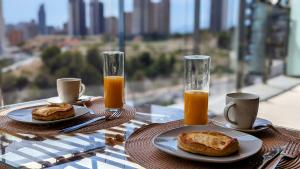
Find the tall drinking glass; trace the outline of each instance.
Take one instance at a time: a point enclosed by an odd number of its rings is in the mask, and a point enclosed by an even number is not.
[[[185,79],[184,104],[184,124],[189,125],[203,125],[208,123],[208,97],[209,93],[210,71],[210,57],[202,55],[191,55],[184,57],[185,73]]]
[[[124,94],[124,86],[125,88],[124,79],[124,53],[119,51],[106,51],[108,52],[103,52],[104,62],[104,100],[105,108],[110,111],[117,111],[123,108],[124,103],[125,105]]]

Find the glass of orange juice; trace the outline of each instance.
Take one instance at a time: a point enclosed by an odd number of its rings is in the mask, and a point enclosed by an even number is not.
[[[125,102],[124,95],[125,82],[124,77],[124,53],[119,51],[105,51],[107,52],[103,52],[104,62],[104,103],[106,110],[111,111],[117,111],[123,108],[124,102]]]
[[[184,125],[204,125],[208,123],[208,97],[209,93],[210,71],[210,57],[202,55],[191,55],[184,57],[185,73],[185,80],[184,84],[185,88],[184,93]]]

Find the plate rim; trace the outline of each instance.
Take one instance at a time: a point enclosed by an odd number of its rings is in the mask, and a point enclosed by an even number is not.
[[[25,124],[38,125],[46,125],[58,123],[62,122],[67,121],[78,118],[89,113],[89,109],[82,106],[72,105],[75,110],[75,106],[76,107],[82,108],[87,110],[86,112],[82,114],[77,116],[74,116],[67,118],[51,121],[47,121],[35,120],[38,122],[21,121],[17,119],[16,119],[9,115],[10,113],[24,109],[22,110],[28,110],[32,109],[36,107],[41,107],[46,105],[37,105],[39,106],[34,106],[26,107],[18,109],[13,110],[9,112],[8,112],[6,116],[10,119],[15,121],[18,122]]]
[[[210,158],[213,158],[209,156],[204,156],[208,159],[190,158],[183,156],[182,156],[177,153],[172,152],[171,150],[163,149],[155,143],[155,139],[159,138],[157,137],[163,134],[180,128],[192,127],[194,126],[180,126],[182,127],[177,127],[163,132],[159,134],[157,134],[152,138],[151,143],[158,149],[170,155],[185,159],[190,160],[202,162],[225,164],[226,163],[230,163],[240,161],[244,159],[248,158],[256,154],[261,150],[263,145],[263,141],[260,139],[254,136],[247,133],[235,130],[232,129],[219,126],[215,126],[215,127],[224,129],[239,133],[248,135],[257,139],[257,142],[258,140],[260,144],[260,148],[250,155],[243,157],[226,160],[221,161],[223,160],[214,161],[213,159],[209,159]],[[193,125],[196,126],[206,126],[211,127],[213,126],[205,125]],[[222,157],[218,157],[221,159],[222,159]],[[199,154],[199,156],[203,156],[201,155]],[[190,152],[185,152],[188,153]],[[191,154],[193,154],[192,152]]]
[[[44,100],[48,103],[53,104],[59,104],[63,103],[60,99],[60,97],[58,96],[55,96],[47,98]],[[78,99],[89,98],[90,96],[83,95],[78,98]],[[56,100],[54,99],[59,99],[60,101],[61,102],[50,101],[52,100]],[[74,104],[73,102],[72,104]]]

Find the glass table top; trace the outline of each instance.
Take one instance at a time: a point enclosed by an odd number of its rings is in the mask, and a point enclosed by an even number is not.
[[[113,137],[118,134],[123,135],[125,140],[137,129],[145,125],[152,123],[161,123],[181,119],[183,118],[183,110],[154,105],[143,105],[141,106],[135,107],[137,111],[136,117],[128,122],[111,128],[99,130],[92,133],[86,134],[77,133],[75,134],[63,134],[55,136],[42,137],[34,135],[0,132],[0,143],[1,149],[0,162],[14,168],[44,168],[48,167],[53,168],[123,168],[127,169],[138,168],[142,168],[141,166],[132,161],[125,151],[125,143],[118,144],[114,146],[109,146],[105,140],[109,137]],[[18,104],[18,106],[24,106],[41,105],[45,104],[45,100],[40,100],[36,101]],[[2,110],[7,110],[17,105],[10,105],[2,108]]]
[[[136,130],[147,124],[156,123],[163,123],[176,120],[183,119],[183,110],[175,108],[146,104],[138,106],[134,106],[136,110],[136,115],[134,119],[120,125],[86,134],[81,133],[71,134],[62,134],[54,136],[39,136],[27,134],[0,132],[0,144],[1,148],[0,159],[0,168],[5,165],[11,168],[94,168],[122,168],[127,169],[144,168],[133,161],[129,155],[125,152],[125,141],[112,146],[107,143],[107,138],[112,138],[118,135],[124,136],[125,140]],[[4,115],[7,110],[17,107],[29,107],[35,105],[43,105],[48,102],[44,100],[39,100],[35,101],[23,103],[15,105],[8,105],[0,109],[0,115]],[[212,121],[222,117],[209,112],[209,117]]]

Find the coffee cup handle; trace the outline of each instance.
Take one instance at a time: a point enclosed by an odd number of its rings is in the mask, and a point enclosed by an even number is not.
[[[234,106],[236,104],[232,102],[229,103],[229,105],[228,103],[224,109],[224,116],[227,121],[233,124],[237,124],[238,123],[230,119],[228,115],[230,108]]]
[[[84,84],[82,83],[81,83],[79,97],[81,97],[85,92],[86,88]]]

